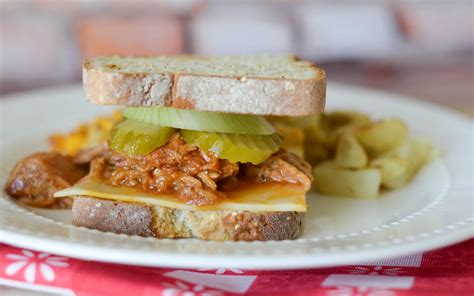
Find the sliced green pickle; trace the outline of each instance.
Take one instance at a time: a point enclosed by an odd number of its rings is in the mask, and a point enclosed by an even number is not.
[[[185,141],[189,144],[194,144],[204,151],[208,151],[212,152],[220,158],[226,159],[234,163],[240,162],[243,163],[249,162],[253,164],[258,164],[264,161],[275,152],[278,151],[282,143],[282,139],[277,134],[265,135],[245,135],[195,131],[191,130],[181,130],[180,132]]]
[[[138,121],[127,119],[113,126],[111,133],[111,138],[108,145],[114,150],[129,155],[146,155],[148,154],[158,147],[164,145],[169,139],[171,135],[175,132],[174,128],[159,126]]]
[[[243,114],[236,114],[180,109],[169,107],[132,107],[124,109],[124,115],[126,118],[158,125],[190,130],[238,134],[263,135],[269,135],[275,133],[273,126],[262,116]]]

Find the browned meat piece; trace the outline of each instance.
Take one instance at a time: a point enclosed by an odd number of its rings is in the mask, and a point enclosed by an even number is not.
[[[309,190],[313,179],[311,173],[311,167],[308,163],[291,153],[281,150],[264,162],[258,174],[257,179],[260,182],[266,182],[270,181],[294,183],[303,185],[305,190]]]
[[[53,194],[57,191],[69,187],[87,174],[87,170],[83,167],[74,164],[71,157],[64,156],[56,152],[44,152],[42,153],[36,153],[25,158],[20,161],[13,170],[6,185],[5,191],[20,202],[33,207],[48,208],[70,208],[72,204],[72,200],[68,198],[54,199]]]
[[[285,153],[281,158],[285,161],[297,168],[299,171],[303,172],[306,176],[312,180],[312,168],[310,164],[295,154],[291,153]]]

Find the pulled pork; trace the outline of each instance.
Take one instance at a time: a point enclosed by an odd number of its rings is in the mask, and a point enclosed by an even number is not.
[[[280,150],[264,162],[259,169],[257,175],[257,182],[267,182],[271,181],[293,183],[302,185],[306,191],[310,189],[313,178],[311,174],[311,165],[293,153],[289,153],[284,150]]]
[[[157,192],[176,191],[181,199],[190,204],[197,205],[210,205],[225,197],[224,193],[217,190],[217,182],[238,174],[239,166],[226,160],[218,158],[211,153],[205,153],[193,145],[189,145],[184,142],[179,133],[174,133],[167,144],[158,148],[146,156],[140,155],[128,156],[108,150],[105,156],[106,169],[96,166],[91,166],[91,171],[102,170],[104,177],[110,181],[112,185],[121,186],[137,187],[149,191]]]
[[[212,153],[206,153],[193,145],[186,144],[179,133],[175,133],[165,145],[158,148],[147,155],[135,155],[129,156],[109,150],[101,149],[86,151],[75,161],[88,159],[88,156],[95,155],[102,156],[91,162],[91,174],[103,178],[115,186],[124,186],[138,188],[142,190],[156,192],[166,192],[175,191],[182,200],[189,204],[200,206],[213,204],[226,197],[225,192],[236,189],[242,180],[253,182],[284,182],[302,185],[305,190],[309,190],[312,181],[310,165],[295,155],[282,150],[276,153],[259,166],[248,164],[236,164],[224,159],[220,159]]]
[[[91,163],[91,161],[97,158],[101,157],[105,157],[109,154],[109,150],[108,143],[106,142],[100,145],[80,150],[73,158],[74,163],[77,164],[82,165]]]
[[[232,191],[246,184],[268,182],[284,182],[302,185],[308,191],[312,181],[310,165],[299,157],[282,149],[258,166],[247,163],[243,164],[232,163],[224,159],[220,159],[212,153],[205,153],[195,146],[186,144],[179,133],[175,133],[165,145],[156,149],[148,155],[138,155],[128,156],[111,150],[106,144],[92,148],[81,150],[74,158],[54,152],[34,154],[22,160],[13,171],[5,189],[10,195],[31,206],[39,207],[68,208],[71,204],[71,199],[54,199],[53,195],[55,191],[71,186],[84,176],[87,172],[87,164],[89,164],[89,177],[96,177],[104,180],[114,186],[125,186],[153,192],[176,192],[181,199],[189,204],[200,206],[210,205],[218,202],[226,197],[226,192]]]

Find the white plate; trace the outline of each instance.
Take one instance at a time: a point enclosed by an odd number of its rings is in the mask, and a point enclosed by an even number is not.
[[[20,207],[3,194],[0,198],[0,237],[3,242],[36,250],[84,259],[139,265],[191,268],[202,267],[246,268],[267,269],[301,268],[345,264],[411,254],[451,244],[473,236],[473,122],[469,119],[436,106],[394,95],[365,89],[328,84],[327,109],[347,108],[365,111],[377,118],[397,116],[408,123],[413,134],[427,136],[442,152],[442,157],[426,166],[409,186],[387,194],[378,200],[370,201],[308,195],[310,208],[307,214],[305,228],[299,239],[293,241],[247,242],[213,242],[184,239],[179,240],[146,238],[100,232],[70,225],[69,211],[33,210]],[[69,130],[81,122],[111,109],[87,103],[80,87],[76,86],[25,94],[1,101],[1,182],[2,186],[16,161],[33,152],[47,149],[46,137],[53,132]]]

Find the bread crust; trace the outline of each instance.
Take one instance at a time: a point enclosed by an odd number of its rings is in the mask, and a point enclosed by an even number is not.
[[[74,198],[72,209],[72,221],[73,225],[96,229],[103,231],[143,236],[154,236],[153,227],[153,214],[149,207],[137,204],[116,202],[84,197]]]
[[[207,240],[224,241],[228,240],[239,241],[260,241],[294,239],[300,234],[305,213],[297,212],[259,212],[237,211],[194,211],[174,209],[165,207],[105,200],[84,196],[79,196],[74,198],[72,210],[74,225],[110,232],[120,233],[143,236],[153,236],[159,238],[197,238]]]
[[[83,83],[87,98],[92,103],[104,105],[139,106],[170,106],[179,108],[232,113],[267,115],[278,115],[297,116],[323,112],[325,104],[326,84],[326,76],[325,71],[308,62],[308,67],[313,69],[314,76],[310,79],[267,78],[218,76],[212,75],[192,75],[184,73],[177,74],[121,72],[98,68],[94,68],[92,62],[86,61],[83,68]]]

